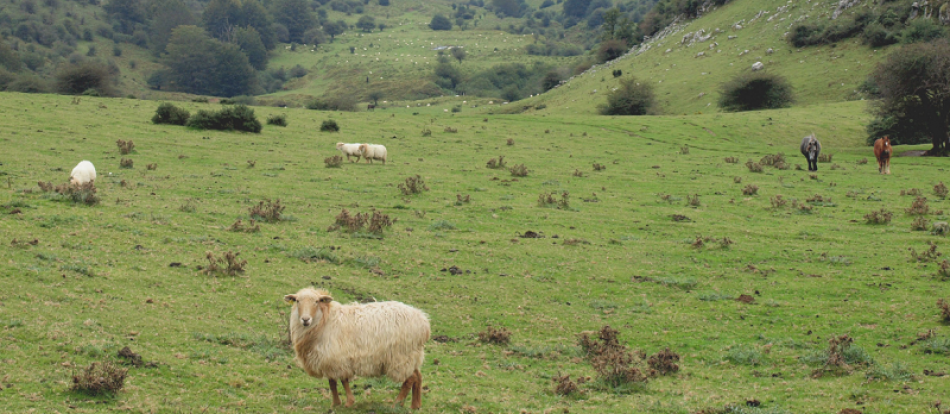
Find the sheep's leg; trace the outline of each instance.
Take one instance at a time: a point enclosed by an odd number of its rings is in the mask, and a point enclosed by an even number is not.
[[[399,393],[393,405],[394,409],[397,405],[401,405],[405,399],[408,395],[410,390],[413,386],[415,378],[415,373],[413,375],[406,379],[403,384]]]
[[[345,379],[342,379],[342,384],[346,394],[346,407],[353,407],[355,400],[349,385],[349,380]]]
[[[411,409],[421,409],[421,392],[422,378],[421,374],[419,370],[415,370],[414,374],[415,380],[412,386],[412,398]]]
[[[338,392],[337,385],[337,381],[334,379],[329,379],[329,384],[332,396],[333,401],[332,406],[339,406],[341,403]]]

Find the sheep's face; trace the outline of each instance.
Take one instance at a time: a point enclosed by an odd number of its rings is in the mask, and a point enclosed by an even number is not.
[[[338,142],[336,145],[336,147],[338,150],[342,150],[345,144],[342,142]]]
[[[333,299],[326,291],[309,289],[305,289],[295,294],[285,296],[285,300],[294,305],[291,315],[291,323],[294,323],[296,318],[302,326],[307,327],[319,323],[323,319],[325,314],[329,311],[329,307]]]
[[[358,149],[361,154],[365,154],[365,153],[368,149],[368,145],[366,144],[361,144],[358,148]]]

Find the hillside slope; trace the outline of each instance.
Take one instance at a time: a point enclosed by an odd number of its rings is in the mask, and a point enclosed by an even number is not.
[[[718,86],[740,73],[751,71],[752,64],[759,61],[764,63],[765,71],[786,76],[796,90],[797,105],[860,99],[859,88],[875,65],[886,55],[886,50],[873,50],[853,37],[833,45],[796,49],[785,40],[785,34],[795,22],[827,19],[835,9],[838,1],[788,2],[777,0],[736,0],[695,20],[674,27],[667,37],[650,42],[639,54],[633,52],[604,66],[597,66],[557,88],[534,98],[522,101],[511,110],[545,104],[542,113],[595,114],[597,106],[605,102],[607,93],[619,84],[619,79],[612,76],[612,70],[622,70],[622,78],[634,76],[641,81],[652,83],[663,113],[676,114],[717,111]],[[713,35],[706,41],[691,42],[697,32]],[[742,29],[733,28],[738,23]]]

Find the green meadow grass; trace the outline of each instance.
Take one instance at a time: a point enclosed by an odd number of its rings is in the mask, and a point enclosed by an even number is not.
[[[863,146],[864,102],[851,102],[747,113],[651,117],[453,114],[417,107],[350,113],[257,107],[258,118],[286,112],[288,128],[266,126],[261,134],[224,133],[150,124],[157,102],[88,98],[74,105],[70,97],[2,93],[0,103],[0,363],[0,399],[6,412],[73,412],[322,411],[330,409],[327,381],[311,379],[296,365],[284,340],[289,309],[281,297],[309,285],[328,289],[338,301],[400,300],[428,312],[434,333],[452,340],[427,343],[422,412],[632,412],[687,413],[759,400],[758,412],[826,413],[852,407],[866,413],[921,413],[950,392],[946,379],[922,374],[950,370],[936,299],[950,297],[936,262],[912,262],[909,248],[922,253],[931,241],[946,254],[946,238],[911,230],[910,198],[899,192],[918,187],[928,199],[931,222],[947,220],[950,204],[931,193],[949,166],[946,159],[895,157],[891,176],[878,175],[870,149]],[[667,347],[681,355],[680,371],[625,394],[583,383],[579,397],[556,396],[552,376],[596,376],[577,345],[577,334],[605,326],[617,328],[625,345],[653,354]],[[115,356],[126,345],[156,367],[131,368],[124,389],[114,396],[92,397],[68,391],[75,369]],[[874,365],[843,376],[812,377],[814,360],[833,335],[849,334]],[[36,181],[65,182],[72,167],[84,158],[96,164],[99,206],[80,206],[41,192]],[[398,220],[379,238],[326,231],[343,208],[353,213],[376,210]],[[324,167],[337,141],[385,144],[391,157],[387,165],[345,162],[341,169]],[[389,408],[400,384],[357,378],[357,406],[335,412],[395,412]],[[795,170],[799,139],[814,130],[833,159],[816,173]],[[249,223],[249,208],[268,198],[284,204],[284,221],[260,224],[260,232],[228,232],[237,219]],[[249,262],[241,275],[202,273],[207,251],[219,256],[230,250]],[[792,168],[751,173],[744,162],[783,152]],[[476,335],[490,325],[512,330],[509,346],[480,344]],[[431,190],[405,197],[396,186],[418,173]],[[524,164],[530,172],[523,178],[484,165],[502,154],[509,166]],[[570,194],[567,209],[538,206],[539,193]],[[889,224],[866,225],[864,215],[883,208],[895,213]],[[120,156],[115,140],[134,140],[135,152]],[[317,132],[326,118],[339,122],[340,133]],[[937,336],[911,345],[920,333],[930,330]],[[120,158],[134,159],[134,169],[119,169]],[[759,186],[758,195],[741,194],[748,184]],[[771,206],[777,194],[789,202],[783,208]],[[217,105],[184,103],[192,111]],[[815,194],[832,201],[808,205]],[[730,299],[751,295],[750,305]],[[529,230],[544,238],[519,238]]]

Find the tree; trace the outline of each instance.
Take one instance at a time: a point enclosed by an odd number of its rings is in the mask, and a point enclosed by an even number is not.
[[[387,25],[383,23],[379,23],[378,26],[380,32],[384,31],[387,26]]]
[[[63,67],[56,73],[55,80],[56,91],[62,94],[72,94],[76,95],[81,94],[90,89],[97,91],[100,96],[110,96],[116,94],[112,86],[114,82],[114,76],[110,73],[110,69],[107,65],[91,60],[84,60],[74,64],[69,64]]]
[[[604,14],[603,19],[601,40],[620,40],[630,44],[634,41],[634,37],[635,33],[633,28],[633,24],[627,17],[623,16],[619,9],[613,7]]]
[[[374,106],[378,104],[378,100],[384,97],[385,96],[383,92],[381,91],[373,91],[368,95],[369,99],[373,100],[373,102]]]
[[[376,27],[375,19],[371,16],[367,15],[362,15],[358,21],[355,26],[365,32],[372,32]]]
[[[752,72],[739,75],[721,86],[718,104],[721,108],[727,111],[744,111],[762,109],[773,109],[787,107],[793,102],[793,95],[791,86],[785,78],[781,76],[762,72]]]
[[[463,48],[459,47],[454,47],[452,50],[452,56],[461,64],[463,60],[467,57],[467,53],[466,52]]]
[[[316,22],[310,10],[307,0],[277,0],[272,3],[273,16],[276,22],[286,27],[289,34],[289,40],[293,42],[302,42],[302,36],[306,31],[315,26]]]
[[[21,67],[21,61],[16,51],[11,48],[4,42],[0,40],[0,67],[4,67],[13,72],[19,71]]]
[[[561,80],[563,79],[560,73],[556,70],[552,70],[547,72],[542,79],[542,88],[545,92],[552,89],[560,84]]]
[[[140,24],[145,22],[145,15],[143,6],[139,0],[110,0],[103,8],[112,20],[118,23],[117,28],[123,33],[128,34],[132,34],[136,24]]]
[[[950,70],[950,44],[945,38],[932,43],[906,45],[891,53],[872,73],[872,78],[880,90],[881,99],[872,105],[871,110],[878,118],[868,126],[869,133],[876,139],[885,134],[890,136],[892,143],[913,144],[930,141],[934,147],[927,154],[945,156],[950,152]]]
[[[223,96],[230,96],[250,94],[256,85],[256,75],[247,58],[237,45],[223,43],[208,36],[204,30],[195,26],[180,26],[172,31],[172,35],[166,48],[167,56],[163,61],[169,69],[169,77],[177,88],[190,93]]]
[[[619,88],[608,93],[607,98],[607,103],[600,107],[600,112],[605,115],[644,115],[653,113],[655,105],[655,96],[651,85],[647,83],[639,83],[635,78],[632,77],[621,80]]]
[[[519,18],[524,14],[524,10],[528,8],[528,7],[523,0],[492,0],[492,7],[498,17],[510,17]]]
[[[165,48],[171,35],[172,30],[179,26],[195,24],[195,18],[188,7],[180,0],[158,0],[153,3],[154,10],[151,14],[152,16],[150,24],[151,28],[150,47],[153,53],[158,56],[165,52]]]
[[[246,27],[253,27],[259,34],[262,42],[266,50],[273,50],[278,44],[277,34],[274,27],[274,19],[259,1],[255,0],[243,0],[241,4],[242,6],[242,20],[239,26]]]
[[[237,0],[211,0],[205,8],[201,17],[202,25],[210,35],[221,40],[226,40],[234,26],[239,26],[243,17],[241,7]]]
[[[613,60],[620,57],[629,50],[629,48],[624,40],[613,39],[602,41],[597,52],[597,56],[601,63]]]
[[[245,28],[237,28],[234,32],[233,41],[248,58],[250,64],[257,70],[265,70],[268,59],[267,52],[259,34],[255,28],[249,26]]]
[[[440,14],[436,14],[430,22],[429,26],[432,30],[441,31],[447,31],[452,29],[452,22],[445,16]]]
[[[589,0],[565,0],[562,5],[563,9],[563,13],[568,16],[578,18],[582,18],[586,16],[589,3]]]
[[[434,72],[436,78],[435,83],[439,86],[445,89],[452,90],[460,83],[462,78],[461,73],[456,67],[445,61],[446,62],[441,62],[435,67]]]
[[[330,35],[331,43],[335,38],[335,36],[344,33],[347,28],[346,22],[341,21],[336,22],[327,22],[323,24],[323,29],[326,34]]]

